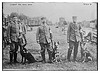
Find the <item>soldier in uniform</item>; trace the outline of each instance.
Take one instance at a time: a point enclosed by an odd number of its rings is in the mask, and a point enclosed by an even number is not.
[[[67,58],[68,60],[69,62],[70,60],[70,56],[71,58],[72,49],[74,51],[73,54],[73,61],[77,61],[76,60],[78,49],[79,39],[80,37],[79,32],[79,28],[76,21],[77,21],[77,17],[75,16],[72,17],[73,21],[73,22],[69,24],[68,30],[67,33],[67,41],[69,45]]]
[[[10,53],[9,51],[10,55],[10,63],[15,62],[13,63],[18,63],[17,58],[18,44],[19,30],[19,25],[17,21],[18,18],[14,16],[13,18],[13,22],[10,23],[7,30],[8,30],[7,33],[8,31],[7,35],[8,33],[8,38],[10,45]]]
[[[47,25],[46,22],[46,18],[42,17],[41,20],[41,25],[42,26],[38,27],[36,35],[36,40],[38,44],[39,42],[41,49],[41,54],[43,61],[43,63],[47,62],[45,60],[45,50],[47,49],[49,56],[49,63],[52,63],[52,52],[53,50],[51,46],[51,39],[50,35],[51,37],[50,33],[50,29]]]
[[[26,28],[23,20],[20,21],[19,19],[19,39],[22,38],[23,38],[24,42],[23,44],[27,44],[26,35],[25,37],[26,32]]]

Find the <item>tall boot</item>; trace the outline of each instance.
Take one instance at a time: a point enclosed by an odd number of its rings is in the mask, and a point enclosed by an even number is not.
[[[52,63],[52,53],[51,52],[47,52],[49,53],[49,62]]]
[[[69,62],[70,60],[70,59],[72,51],[71,49],[68,49],[68,53],[67,58]]]
[[[17,53],[14,53],[14,63],[18,63],[17,58]]]
[[[14,62],[13,61],[13,54],[14,53],[10,52],[10,63]]]
[[[45,55],[42,51],[41,54],[43,62],[47,62],[45,60]]]
[[[78,46],[79,42],[76,42],[75,45],[74,51],[74,55],[73,58],[75,62],[76,60],[78,50]]]
[[[56,59],[55,58],[55,52],[53,52],[52,55],[52,60]]]

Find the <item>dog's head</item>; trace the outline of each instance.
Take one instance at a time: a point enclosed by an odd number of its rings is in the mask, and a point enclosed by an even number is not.
[[[84,53],[90,53],[88,49],[86,48],[85,47]]]
[[[55,55],[55,61],[57,62],[61,62],[62,60],[61,59],[61,55],[58,51]]]
[[[54,47],[58,48],[59,44],[59,41],[55,42],[54,43]]]
[[[59,46],[59,42],[54,42],[54,43],[53,49],[56,53]]]
[[[81,42],[81,46],[83,49],[84,51],[87,47],[87,43],[88,42],[85,41]]]
[[[21,50],[22,53],[28,53],[28,51],[24,46]]]
[[[23,49],[25,52],[28,51],[26,48],[23,48]]]

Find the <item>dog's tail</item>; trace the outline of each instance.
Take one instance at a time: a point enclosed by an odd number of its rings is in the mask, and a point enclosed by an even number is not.
[[[34,61],[30,61],[33,63],[38,62],[42,62],[43,60],[34,59]]]

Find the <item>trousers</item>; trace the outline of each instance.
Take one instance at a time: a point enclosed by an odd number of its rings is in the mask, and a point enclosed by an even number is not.
[[[46,48],[49,55],[49,61],[53,60],[52,59],[52,52],[51,48],[50,43],[44,44],[45,43],[40,43],[41,49],[41,55],[44,62],[45,60],[45,52]]]
[[[18,42],[11,41],[13,42],[10,44],[10,53],[9,51],[10,55],[10,62],[14,62],[12,61],[17,62],[17,56],[18,46]]]
[[[69,45],[67,58],[69,62],[70,60],[70,59],[72,53],[72,49],[74,51],[73,54],[73,60],[76,61],[76,59],[78,51],[78,46],[79,42],[75,41],[76,42],[73,41],[69,41]]]

